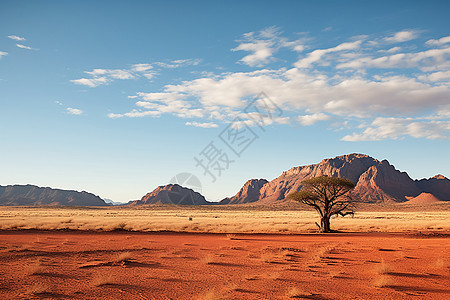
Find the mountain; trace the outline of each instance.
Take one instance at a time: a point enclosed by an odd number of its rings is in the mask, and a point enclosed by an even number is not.
[[[0,205],[26,205],[30,206],[49,205],[87,206],[109,206],[101,198],[93,194],[84,191],[82,192],[67,190],[54,189],[47,187],[40,187],[32,185],[9,185],[7,186],[0,186]]]
[[[244,185],[236,195],[230,198],[226,198],[220,201],[219,204],[237,204],[250,203],[259,200],[260,195],[260,191],[263,185],[269,182],[265,179],[249,179]]]
[[[121,202],[116,202],[110,199],[104,198],[103,197],[103,201],[108,204],[115,206],[118,206],[126,204]]]
[[[450,200],[450,180],[442,175],[440,174],[439,174],[431,178],[427,179],[416,180],[416,184],[422,191],[433,194],[433,195],[442,200]]]
[[[200,193],[196,192],[191,189],[183,187],[177,184],[168,184],[170,185],[161,186],[157,187],[154,191],[143,196],[141,200],[132,201],[130,204],[134,205],[145,204],[168,204],[191,205],[207,205],[215,203],[208,202]]]
[[[445,200],[450,199],[450,181],[442,175],[427,179],[416,181],[410,178],[406,172],[402,172],[398,170],[386,160],[381,161],[364,154],[353,153],[323,160],[319,163],[305,166],[294,167],[284,172],[277,178],[262,185],[259,192],[256,185],[252,190],[252,197],[246,197],[245,192],[248,188],[249,181],[236,196],[222,200],[220,204],[227,204],[240,203],[241,199],[248,199],[259,204],[269,204],[284,201],[289,193],[300,190],[303,180],[323,175],[335,177],[343,177],[349,179],[355,184],[355,188],[352,192],[353,197],[359,201],[371,203],[390,202],[404,202],[419,195],[423,192],[431,193],[438,198]],[[259,194],[259,198],[255,201],[255,195]]]

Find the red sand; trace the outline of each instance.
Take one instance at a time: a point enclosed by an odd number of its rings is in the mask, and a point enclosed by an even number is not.
[[[319,235],[239,235],[232,237],[210,234],[134,233],[0,232],[0,299],[30,299],[53,298],[76,299],[288,299],[293,296],[305,299],[450,299],[449,276],[449,252],[450,240],[447,236],[427,238],[395,234],[341,234]],[[119,259],[120,253],[126,253],[123,257]]]

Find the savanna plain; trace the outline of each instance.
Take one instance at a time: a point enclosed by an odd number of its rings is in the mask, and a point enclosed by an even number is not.
[[[450,299],[450,256],[450,206],[448,202],[431,205],[367,205],[359,207],[354,216],[332,218],[332,228],[338,232],[327,234],[316,234],[317,213],[303,207],[211,206],[206,207],[174,206],[86,208],[74,207],[0,207],[0,299],[278,299]]]

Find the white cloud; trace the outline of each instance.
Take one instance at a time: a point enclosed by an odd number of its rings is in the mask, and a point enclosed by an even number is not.
[[[349,68],[352,69],[375,68],[414,68],[412,67],[420,68],[425,71],[426,70],[447,68],[446,62],[450,54],[450,47],[446,47],[448,48],[434,49],[413,53],[399,53],[375,58],[371,56],[366,56],[341,63],[336,66],[337,69]]]
[[[450,71],[438,71],[440,72],[435,72],[433,73],[420,76],[418,78],[425,81],[436,82],[445,81],[449,81],[450,79]]]
[[[69,107],[67,108],[66,109],[66,110],[69,114],[74,115],[82,115],[83,113],[83,111],[79,109]]]
[[[294,52],[306,52],[303,58],[298,60],[293,67],[276,69],[262,68],[249,72],[225,72],[221,74],[200,73],[198,78],[167,85],[157,92],[140,92],[128,98],[135,99],[135,109],[125,113],[110,113],[109,118],[157,116],[168,114],[183,118],[202,118],[199,122],[188,121],[185,125],[203,127],[198,124],[230,123],[237,115],[243,120],[234,126],[255,126],[252,113],[244,114],[244,108],[263,90],[283,112],[283,116],[264,117],[264,125],[286,124],[295,119],[305,127],[320,121],[332,120],[341,127],[342,132],[354,129],[358,131],[343,137],[347,141],[393,139],[407,137],[435,139],[448,137],[448,101],[450,94],[448,80],[450,69],[450,47],[421,50],[410,46],[402,48],[387,42],[403,42],[418,36],[416,31],[401,32],[389,37],[374,38],[379,41],[375,46],[368,41],[368,36],[352,37],[349,42],[342,42],[331,48],[313,49],[297,41],[292,42],[282,37],[277,29],[244,34],[244,38],[234,50],[247,51],[241,62],[254,66],[260,66],[272,61],[276,52],[283,47]],[[127,72],[136,77],[154,70],[147,65],[133,65]],[[94,71],[93,77],[114,80],[105,71]],[[391,68],[392,70],[380,72],[376,68]],[[155,67],[170,67],[163,64],[151,64]],[[183,61],[173,61],[169,64],[185,63]],[[318,70],[315,66],[328,66]],[[263,48],[267,52],[257,52]],[[425,112],[430,115],[424,117]]]
[[[8,55],[8,53],[3,51],[0,51],[0,59],[3,55],[4,56]]]
[[[417,38],[419,35],[418,31],[412,30],[405,30],[396,33],[392,36],[384,38],[384,41],[391,43],[396,43],[409,41]]]
[[[23,45],[19,44],[16,44],[16,46],[20,48],[29,50],[33,50],[33,48]]]
[[[9,37],[8,35],[8,38],[18,41],[23,41],[27,40],[25,38],[14,35],[10,35]]]
[[[113,82],[115,80],[125,80],[141,78],[143,77],[149,80],[153,79],[158,73],[154,69],[154,65],[148,64],[140,63],[142,64],[135,64],[131,65],[129,69],[94,69],[90,71],[83,72],[91,76],[91,78],[83,78],[71,80],[70,81],[75,84],[80,85],[85,85],[91,87],[95,87]],[[175,68],[183,66],[196,65],[201,61],[197,59],[186,59],[184,60],[174,60],[169,63],[163,63],[159,62],[153,63],[159,67],[170,68]]]
[[[123,116],[134,118],[141,117],[150,116],[157,117],[161,115],[161,113],[157,111],[148,111],[132,110],[131,112],[123,114]]]
[[[109,113],[107,114],[108,118],[116,119],[121,118],[125,115],[121,114]]]
[[[173,60],[169,62],[155,62],[154,64],[158,66],[163,68],[167,68],[171,69],[176,68],[188,66],[194,66],[198,65],[201,61],[200,59],[184,59],[182,60]]]
[[[237,47],[232,50],[237,51],[243,50],[244,51],[254,52],[252,54],[248,55],[241,59],[242,62],[252,67],[257,66],[261,66],[268,63],[274,51],[271,47],[273,45],[271,42],[263,41],[257,41],[259,42],[247,43],[242,43]]]
[[[17,47],[24,49],[31,50],[36,50],[32,48],[31,47],[20,44],[16,44]]]
[[[315,124],[316,122],[328,120],[330,119],[330,116],[323,113],[315,113],[315,114],[299,116],[298,115],[297,119],[300,124],[304,126],[309,126]]]
[[[237,42],[241,43],[236,47],[230,50],[235,51],[244,51],[251,52],[239,61],[252,67],[261,67],[275,60],[272,56],[281,48],[290,48],[300,53],[304,48],[301,40],[293,41],[289,41],[288,39],[281,37],[281,33],[277,27],[269,27],[257,32],[250,32],[243,35],[243,39]]]
[[[195,122],[186,122],[185,125],[197,127],[206,128],[217,128],[218,126],[217,124],[209,122],[201,123],[197,122],[193,121]]]
[[[95,69],[92,71],[85,71],[85,73],[91,75],[95,77],[100,76],[106,76],[112,79],[130,79],[134,78],[133,74],[130,71],[118,69]]]
[[[268,93],[277,106],[286,111],[293,112],[307,110],[309,115],[301,119],[305,124],[312,123],[317,119],[324,119],[328,117],[345,117],[350,116],[363,119],[381,115],[406,116],[419,113],[425,110],[436,110],[447,103],[450,96],[450,92],[447,86],[434,86],[421,82],[416,79],[401,76],[379,77],[375,80],[366,79],[353,75],[337,78],[315,73],[309,73],[295,68],[287,70],[265,70],[243,73],[226,73],[216,78],[201,78],[175,85],[166,85],[164,93],[138,93],[140,100],[135,103],[140,108],[173,114],[182,117],[206,117],[219,120],[229,119],[245,108],[249,99],[263,91]]]
[[[355,133],[343,137],[342,140],[355,142],[358,141],[377,141],[387,139],[399,139],[407,136],[415,138],[438,139],[448,139],[450,136],[450,121],[428,121],[418,120],[411,118],[389,118],[377,117],[361,134]]]
[[[335,47],[326,49],[321,49],[315,50],[309,53],[306,58],[301,59],[295,63],[295,67],[300,68],[307,68],[311,67],[313,63],[317,62],[322,60],[325,55],[336,52],[356,49],[360,47],[362,40],[357,40],[359,41],[349,42],[343,43]]]
[[[427,41],[426,44],[430,46],[438,46],[443,45],[449,43],[450,43],[450,36],[445,36],[447,37],[443,37],[437,40],[433,39]]]
[[[94,78],[82,78],[74,80],[69,80],[75,84],[80,85],[85,85],[91,87],[96,87],[100,85],[105,84],[109,82],[107,78],[105,77],[98,77]]]
[[[378,52],[385,53],[393,53],[401,51],[402,49],[402,48],[397,46],[386,50],[383,49],[378,51]]]
[[[153,66],[149,64],[135,64],[131,66],[133,71],[140,72],[145,72],[153,68]]]

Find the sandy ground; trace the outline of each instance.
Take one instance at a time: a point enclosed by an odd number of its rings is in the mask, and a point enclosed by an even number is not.
[[[368,233],[313,235],[315,234],[291,235],[260,234],[252,235],[198,234],[178,233],[84,232],[20,231],[2,231],[0,235],[0,299],[34,299],[51,298],[74,299],[327,299],[450,299],[449,273],[450,237],[444,234],[427,235]]]

